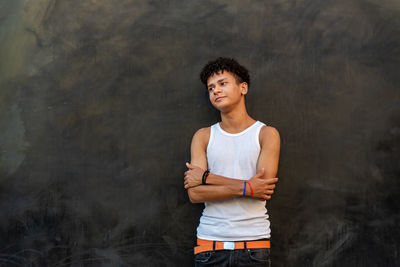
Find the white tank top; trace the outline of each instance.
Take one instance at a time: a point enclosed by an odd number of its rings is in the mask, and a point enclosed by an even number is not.
[[[270,238],[270,223],[268,217],[266,206],[266,201],[262,201],[245,197],[238,197],[227,200],[211,202],[206,202],[197,231],[197,237],[202,239],[224,241],[254,240],[265,238]],[[248,180],[256,174],[256,166],[260,152],[259,135],[261,129],[265,124],[258,121],[240,133],[232,134],[225,132],[218,123],[211,126],[210,136],[207,148],[207,158],[209,171],[215,174],[235,179]]]

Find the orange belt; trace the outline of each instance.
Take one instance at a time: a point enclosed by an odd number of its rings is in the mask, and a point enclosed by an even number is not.
[[[268,240],[254,241],[235,241],[229,242],[215,241],[199,239],[198,237],[197,241],[197,245],[199,245],[194,248],[194,254],[196,254],[207,251],[220,250],[228,250],[245,249],[268,248],[270,248],[270,241]]]

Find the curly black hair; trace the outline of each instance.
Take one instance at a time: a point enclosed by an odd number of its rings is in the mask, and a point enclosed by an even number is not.
[[[207,89],[207,81],[210,76],[216,74],[220,71],[228,71],[234,74],[237,83],[246,82],[250,88],[250,78],[248,70],[237,62],[235,59],[231,58],[218,57],[216,60],[210,61],[204,66],[200,74],[200,79]]]

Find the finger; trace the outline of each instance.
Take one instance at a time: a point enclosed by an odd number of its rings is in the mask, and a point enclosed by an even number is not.
[[[274,192],[274,190],[267,190],[266,193],[268,195],[272,195]]]
[[[265,195],[264,199],[267,200],[271,199],[271,196],[269,195]]]
[[[274,184],[278,182],[278,178],[269,178],[265,181],[269,184]]]

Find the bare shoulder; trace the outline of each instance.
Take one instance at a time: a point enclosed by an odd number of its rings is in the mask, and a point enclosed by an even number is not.
[[[280,136],[279,131],[275,128],[271,126],[263,126],[261,129],[259,137],[260,141],[260,144],[264,145],[265,143],[266,145],[273,144],[280,144]]]
[[[196,132],[193,137],[192,142],[198,142],[204,145],[207,145],[209,140],[210,135],[211,127],[205,127],[196,131]]]

